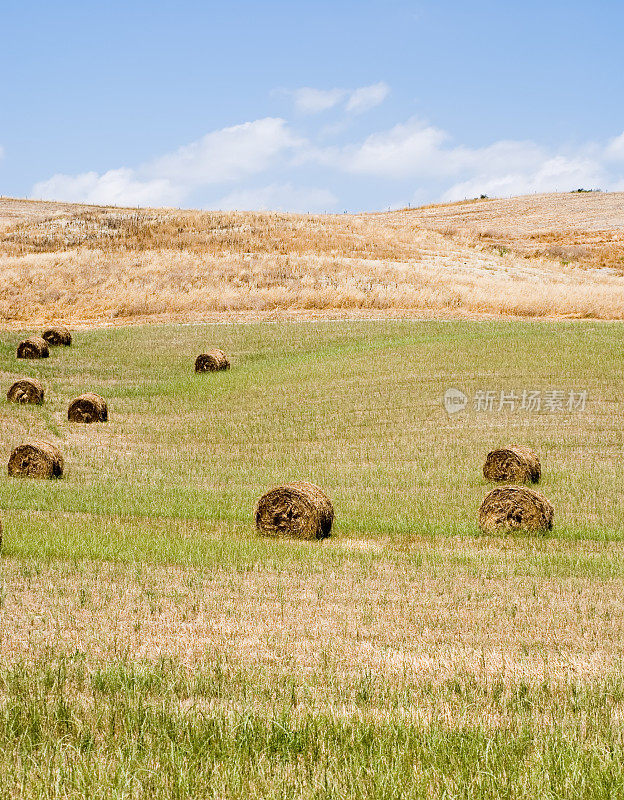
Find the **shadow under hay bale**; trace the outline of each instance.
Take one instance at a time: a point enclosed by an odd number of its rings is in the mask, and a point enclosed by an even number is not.
[[[25,378],[15,381],[7,391],[7,398],[8,402],[23,404],[42,404],[44,400],[44,389],[42,384],[36,379]]]
[[[479,509],[479,526],[482,531],[489,534],[521,532],[538,533],[545,533],[551,530],[553,526],[554,512],[553,506],[541,493],[529,488],[518,486],[507,486],[493,489],[486,495]]]
[[[334,515],[333,505],[325,493],[316,485],[301,481],[278,486],[267,491],[258,501],[255,513],[255,522],[258,532],[263,536],[277,538],[293,538],[305,540],[323,539],[330,536]]]
[[[45,330],[42,334],[42,338],[51,346],[70,346],[72,342],[71,332],[65,327],[53,327]]]
[[[18,345],[17,352],[17,358],[32,359],[47,358],[49,355],[49,350],[47,342],[41,337],[33,336],[23,341]]]
[[[108,410],[106,401],[99,395],[92,393],[84,393],[71,402],[68,409],[68,420],[72,422],[85,423],[104,422],[108,420]]]
[[[223,351],[218,349],[214,349],[201,354],[196,358],[195,365],[195,372],[208,372],[226,370],[230,368],[230,363],[227,357]]]
[[[483,474],[486,480],[494,482],[537,483],[541,477],[541,466],[539,458],[535,452],[525,447],[513,447],[494,450],[488,453],[483,468]]]
[[[60,451],[54,444],[39,440],[23,444],[15,448],[11,454],[8,465],[8,476],[13,477],[24,477],[44,479],[53,478],[59,478],[63,475],[64,463]]]

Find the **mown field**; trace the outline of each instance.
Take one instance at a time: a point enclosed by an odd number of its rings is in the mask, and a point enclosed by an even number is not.
[[[2,458],[26,438],[39,435],[61,444],[67,471],[59,482],[0,478],[3,538],[0,602],[0,797],[71,798],[439,798],[611,798],[624,794],[624,682],[622,678],[624,631],[623,377],[621,328],[614,322],[351,322],[149,326],[75,331],[72,348],[55,348],[47,361],[17,362],[14,351],[23,331],[1,335],[2,391],[20,374],[40,378],[47,388],[44,407],[18,407],[1,401]],[[555,530],[547,538],[481,536],[475,514],[487,489],[480,470],[487,450],[507,443],[525,443],[540,452],[544,471],[540,489],[555,505]],[[315,544],[259,541],[252,527],[254,501],[271,484],[303,478],[323,486],[336,506],[333,538]],[[587,392],[585,410],[474,410],[448,416],[441,399],[450,386],[473,398],[479,391]],[[65,414],[70,398],[89,389],[108,399],[110,422],[95,426],[68,425]],[[193,357],[210,345],[229,352],[234,366],[226,373],[195,375]]]

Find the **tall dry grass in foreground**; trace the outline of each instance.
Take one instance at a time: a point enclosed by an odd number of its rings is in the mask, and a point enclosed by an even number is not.
[[[622,195],[606,195],[609,215],[593,197],[577,196],[576,216],[570,216],[565,195],[555,195],[545,204],[537,198],[522,198],[511,201],[484,201],[385,214],[325,216],[69,207],[44,204],[0,200],[0,300],[0,320],[7,324],[24,322],[129,320],[139,318],[215,319],[228,316],[297,315],[482,315],[553,316],[624,319],[623,228],[617,228],[616,213],[622,205]],[[564,212],[554,218],[547,210],[560,203]],[[525,205],[535,205],[529,224]],[[597,224],[612,227],[597,234]],[[570,225],[579,226],[585,218],[586,232]]]

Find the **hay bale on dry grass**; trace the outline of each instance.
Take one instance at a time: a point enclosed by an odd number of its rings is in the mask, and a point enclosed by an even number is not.
[[[479,526],[482,531],[487,534],[520,532],[524,531],[532,533],[546,533],[553,528],[554,510],[551,504],[541,493],[529,488],[517,486],[496,487],[486,495],[479,509]]]
[[[72,341],[71,333],[67,328],[62,326],[60,327],[54,327],[46,329],[42,334],[42,338],[51,346],[70,346]]]
[[[86,423],[103,422],[108,421],[108,411],[106,401],[99,395],[92,393],[85,393],[71,401],[68,410],[68,420],[72,422]]]
[[[36,440],[17,446],[11,454],[8,465],[8,476],[13,477],[25,477],[45,479],[50,478],[59,478],[63,475],[64,464],[62,456],[57,446],[47,441]]]
[[[538,483],[541,477],[541,466],[538,454],[526,447],[520,447],[503,448],[494,450],[488,453],[483,468],[483,474],[486,480],[494,482],[531,483]]]
[[[49,350],[47,342],[41,337],[37,336],[34,336],[22,341],[18,346],[17,351],[17,358],[32,359],[47,358],[49,355]]]
[[[226,370],[230,368],[230,363],[227,357],[223,351],[219,349],[213,349],[199,355],[195,361],[195,372],[208,372]]]
[[[294,538],[306,540],[322,539],[330,536],[334,515],[333,505],[323,490],[313,484],[301,481],[278,486],[267,491],[258,501],[255,513],[256,528],[261,535],[276,538]]]
[[[29,404],[42,404],[44,400],[44,389],[42,384],[36,379],[22,378],[13,383],[7,392],[7,400],[12,403]]]

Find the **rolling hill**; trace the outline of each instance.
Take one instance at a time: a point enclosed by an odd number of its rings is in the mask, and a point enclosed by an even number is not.
[[[87,325],[141,321],[338,317],[496,317],[501,316],[624,319],[624,193],[576,192],[501,199],[485,199],[381,213],[326,215],[121,208],[0,198],[0,323],[9,328],[54,321]]]

